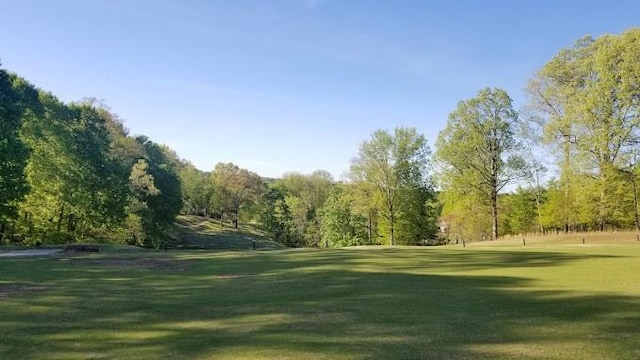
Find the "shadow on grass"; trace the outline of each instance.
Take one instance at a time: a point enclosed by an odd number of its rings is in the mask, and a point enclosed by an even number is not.
[[[595,259],[599,256],[551,253],[519,252],[490,251],[466,252],[438,252],[436,260],[428,251],[381,251],[288,251],[277,253],[239,253],[199,259],[198,254],[170,255],[177,262],[189,262],[191,269],[182,273],[132,267],[70,266],[62,259],[17,260],[0,264],[5,281],[45,284],[52,290],[0,302],[0,354],[1,358],[273,358],[452,358],[466,359],[489,358],[632,358],[639,356],[640,301],[639,297],[538,290],[533,279],[510,276],[484,276],[475,274],[414,274],[407,271],[426,267],[480,269],[501,266],[548,267]],[[375,264],[379,272],[370,271]]]
[[[261,250],[273,250],[285,248],[284,246],[276,243],[261,236],[235,230],[223,230],[213,234],[182,234],[180,237],[180,243],[176,249],[182,249],[218,250],[249,250],[253,249],[253,242],[256,241],[256,249]]]
[[[306,249],[301,252],[291,250],[293,256],[283,257],[278,253],[262,255],[261,259],[276,263],[285,268],[290,267],[296,268],[302,266],[315,267],[319,265],[332,265],[336,264],[351,265],[368,265],[372,267],[386,266],[393,271],[416,270],[428,268],[459,270],[477,270],[505,268],[553,267],[585,260],[622,258],[622,255],[593,254],[585,254],[544,251],[511,251],[484,249],[477,251],[453,250],[429,248],[413,248],[409,250],[398,248],[379,249],[374,248],[370,250],[351,250],[347,249],[329,250],[312,250]],[[252,262],[251,257],[239,261]]]

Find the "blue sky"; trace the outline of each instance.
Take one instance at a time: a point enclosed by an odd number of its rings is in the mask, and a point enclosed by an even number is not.
[[[560,50],[586,34],[618,33],[639,23],[640,5],[638,1],[541,1],[281,0],[148,0],[3,0],[0,6],[0,58],[4,68],[18,73],[66,102],[91,97],[104,100],[134,134],[144,134],[171,147],[202,170],[211,170],[217,162],[232,162],[266,176],[277,177],[288,171],[308,172],[325,168],[339,178],[349,167],[350,159],[357,154],[359,144],[377,129],[392,129],[397,126],[414,126],[433,143],[458,101],[474,96],[479,89],[488,86],[505,88],[515,100],[516,109],[524,105],[524,88],[531,75]]]

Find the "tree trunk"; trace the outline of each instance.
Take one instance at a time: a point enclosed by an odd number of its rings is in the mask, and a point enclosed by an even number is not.
[[[491,175],[490,179],[491,183],[491,202],[492,228],[491,239],[495,241],[498,237],[498,208],[497,204],[498,190],[499,162],[501,154],[497,142],[497,131],[494,127],[490,145],[491,161]]]
[[[491,198],[492,226],[492,235],[491,233],[492,240],[497,240],[498,236],[498,216],[497,195],[497,191],[493,190],[492,191]]]
[[[389,219],[390,221],[390,226],[391,244],[392,246],[396,244],[395,239],[395,234],[394,230],[395,226],[395,217],[393,213],[394,212],[392,212]]]
[[[636,231],[640,231],[640,223],[638,215],[638,205],[637,190],[636,183],[635,179],[632,179],[633,190],[634,200],[634,216]]]
[[[491,190],[491,213],[492,225],[491,240],[495,241],[498,237],[498,216],[497,199],[498,193],[497,195],[498,187],[497,183],[498,169],[498,161],[496,151],[492,145],[491,151],[493,154],[492,159]]]
[[[237,208],[235,209],[234,210],[234,221],[233,219],[234,224],[234,228],[237,229],[238,229],[238,223],[239,213],[239,209]]]
[[[606,175],[601,174],[602,180],[602,186],[600,194],[600,230],[605,232],[607,220],[608,215],[606,207],[607,205],[607,195],[606,191],[607,181]]]
[[[62,204],[59,211],[59,215],[58,220],[56,226],[56,233],[59,234],[60,234],[61,229],[61,225],[64,217],[64,204]]]
[[[574,205],[570,196],[570,175],[571,147],[570,136],[565,135],[564,139],[563,148],[564,156],[562,166],[562,171],[561,178],[563,180],[565,207],[562,212],[563,214],[565,225],[565,233],[568,233],[569,229],[569,225],[571,216],[569,209],[573,209]]]
[[[69,214],[67,217],[67,233],[73,234],[74,233],[76,228],[75,224],[76,220],[75,216],[73,214]]]
[[[0,224],[0,244],[1,246],[2,242],[4,236],[5,228],[5,223],[3,220]]]
[[[372,244],[372,217],[370,211],[368,214],[368,244]]]
[[[537,169],[535,174],[536,178],[536,189],[535,196],[537,212],[537,217],[539,229],[540,233],[544,234],[544,228],[542,224],[541,209],[540,183],[539,178],[538,170]]]

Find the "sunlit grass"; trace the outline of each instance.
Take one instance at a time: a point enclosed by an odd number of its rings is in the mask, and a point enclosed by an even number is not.
[[[179,247],[185,248],[202,249],[243,250],[253,249],[254,241],[257,249],[282,249],[284,246],[269,239],[265,233],[252,224],[239,224],[238,230],[228,223],[219,224],[219,222],[212,219],[196,216],[179,216],[176,222],[176,237],[179,243]]]
[[[578,246],[391,248],[386,247],[333,250],[296,249],[279,251],[190,252],[184,251],[92,254],[87,257],[0,259],[0,292],[8,284],[31,286],[32,290],[9,292],[0,298],[0,359],[174,358],[199,359],[347,359],[445,358],[449,359],[510,358],[568,359],[638,358],[640,350],[640,244],[624,246]]]
[[[467,244],[473,246],[496,246],[545,245],[605,245],[609,246],[614,245],[640,245],[640,232],[632,231],[606,231],[604,232],[552,233],[544,235],[535,233],[531,234],[517,235],[508,235],[500,237],[497,241],[493,241],[475,242]]]

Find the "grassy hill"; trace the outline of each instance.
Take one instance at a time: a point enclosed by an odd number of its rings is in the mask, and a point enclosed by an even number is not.
[[[176,230],[174,234],[173,247],[181,249],[200,249],[223,250],[244,250],[253,249],[253,242],[255,241],[257,250],[278,249],[286,248],[282,245],[269,239],[265,233],[253,225],[247,224],[240,224],[238,229],[233,228],[229,223],[221,227],[220,223],[212,219],[188,215],[178,216],[176,223]]]

